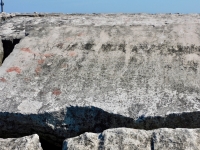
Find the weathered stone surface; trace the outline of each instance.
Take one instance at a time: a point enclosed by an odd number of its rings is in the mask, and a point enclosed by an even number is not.
[[[148,14],[127,15],[123,14],[115,15],[102,14],[98,15],[93,15],[68,15],[37,17],[17,16],[1,22],[0,31],[0,35],[2,39],[23,38],[13,51],[0,68],[0,136],[10,137],[19,134],[26,134],[37,133],[43,138],[55,141],[62,142],[63,139],[75,136],[85,132],[100,132],[109,128],[124,127],[128,127],[140,129],[153,129],[165,127],[172,128],[182,127],[183,128],[200,128],[200,117],[199,113],[200,105],[200,76],[200,61],[200,15],[146,15]]]
[[[98,149],[107,150],[156,150],[160,149],[165,150],[188,150],[190,149],[195,150],[199,150],[200,148],[200,137],[199,139],[200,133],[200,129],[161,129],[150,131],[132,129],[124,128],[119,128],[117,129],[110,129],[98,134],[92,133],[87,133],[80,135],[80,136],[68,139],[63,142],[63,150],[100,150]]]
[[[0,149],[3,150],[42,150],[42,148],[39,140],[39,136],[36,134],[35,134],[31,136],[27,136],[20,138],[12,138],[4,139],[0,139]]]
[[[199,19],[200,15],[198,14],[192,14],[188,15],[180,14],[161,14],[157,15],[153,14],[79,14],[81,15],[75,14],[36,14],[38,13],[32,14],[8,14],[4,13],[0,14],[0,18],[3,18],[4,21],[0,22],[1,26],[0,27],[0,35],[3,39],[11,37],[15,38],[24,37],[24,32],[28,33],[33,30],[37,27],[42,30],[43,27],[47,27],[66,26],[66,25],[73,26],[111,26],[123,26],[127,27],[132,26],[147,26],[151,27],[156,30],[159,30],[159,27],[165,27],[169,28],[173,25],[177,26],[176,30],[178,30],[178,26],[186,27],[187,32],[184,32],[185,30],[180,31],[179,34],[181,37],[181,34],[187,34],[182,36],[182,40],[179,36],[181,43],[188,40],[183,38],[188,35],[190,36],[194,36],[198,34],[198,32],[193,34],[194,27],[193,29],[194,24],[195,26],[199,23]],[[188,26],[192,25],[192,28],[187,28]],[[166,37],[169,41],[171,37]],[[163,36],[168,33],[164,32]],[[165,37],[161,37],[161,39]],[[161,32],[162,28],[160,31]]]
[[[4,54],[2,41],[1,40],[1,36],[0,39],[0,66],[1,66]]]

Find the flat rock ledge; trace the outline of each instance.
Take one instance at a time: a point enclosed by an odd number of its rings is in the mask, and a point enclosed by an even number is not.
[[[42,150],[42,148],[39,140],[39,136],[36,134],[34,134],[34,135],[22,137],[23,138],[13,138],[1,139],[0,137],[0,150]]]
[[[200,129],[165,129],[167,128],[149,131],[124,128],[116,128],[118,129],[113,129],[105,130],[104,132],[100,133],[86,133],[74,138],[71,138],[64,141],[62,150],[191,150],[200,150]]]

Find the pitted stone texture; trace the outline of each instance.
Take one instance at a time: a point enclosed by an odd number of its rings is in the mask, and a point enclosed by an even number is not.
[[[199,150],[200,148],[200,143],[199,145],[200,140],[199,138],[200,134],[200,130],[198,129],[160,129],[151,131],[139,130],[124,128],[119,128],[115,129],[111,129],[107,130],[100,134],[88,133],[83,134],[77,137],[68,139],[63,142],[63,150],[100,150],[98,149],[107,150],[155,150],[161,149],[164,150],[188,150],[190,149],[195,150]]]
[[[200,104],[200,61],[200,24],[199,15],[107,15],[66,15],[55,17],[50,16],[44,17],[15,17],[4,22],[0,27],[1,35],[6,39],[8,34],[15,38],[21,32],[29,32],[28,36],[22,39],[0,68],[0,135],[6,132],[17,131],[13,134],[24,132],[25,135],[33,130],[45,137],[62,140],[68,137],[76,136],[87,131],[96,132],[100,132],[108,128],[125,127],[144,129],[152,129],[166,127],[199,128],[200,122],[199,116]],[[132,23],[125,25],[125,21]]]
[[[2,64],[3,57],[4,55],[3,44],[1,40],[1,36],[0,38],[0,67]]]
[[[39,140],[39,136],[35,134],[34,135],[22,137],[23,138],[12,138],[4,139],[0,139],[0,150],[42,150],[42,148]]]

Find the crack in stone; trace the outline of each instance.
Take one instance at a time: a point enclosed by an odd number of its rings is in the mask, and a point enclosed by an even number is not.
[[[10,54],[13,50],[15,46],[15,45],[19,43],[21,39],[13,39],[11,40],[2,40],[3,46],[4,56],[2,62],[3,64],[4,61]]]
[[[180,114],[170,114],[166,116],[144,117],[134,120],[133,118],[127,117],[121,115],[109,113],[99,108],[93,107],[79,107],[68,107],[64,110],[59,111],[55,112],[38,114],[29,114],[25,115],[18,113],[0,112],[0,126],[1,130],[0,133],[0,137],[4,138],[26,136],[24,135],[38,134],[42,140],[48,143],[52,143],[56,147],[61,147],[64,139],[74,137],[86,132],[91,132],[98,133],[108,129],[114,128],[123,127],[138,129],[150,130],[162,128],[200,128],[200,112],[184,112]],[[153,144],[155,139],[153,136],[151,146],[153,149]]]

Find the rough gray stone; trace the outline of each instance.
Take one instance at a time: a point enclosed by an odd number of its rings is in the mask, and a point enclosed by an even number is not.
[[[192,15],[163,15],[165,14],[155,15],[139,14],[133,15],[95,14],[93,15],[70,15],[48,16],[42,17],[16,16],[1,23],[0,30],[2,39],[19,38],[23,38],[3,64],[0,68],[0,136],[6,136],[18,134],[26,134],[37,133],[42,137],[51,141],[61,142],[63,139],[75,136],[85,132],[101,132],[107,128],[126,127],[141,129],[154,129],[166,127],[171,128],[200,128],[200,117],[199,113],[200,105],[200,76],[200,41],[200,22],[198,14]]]
[[[34,135],[22,137],[23,138],[12,138],[4,139],[0,139],[0,150],[42,150],[42,148],[39,140],[39,136],[36,134],[34,134]]]
[[[167,150],[188,150],[186,149],[199,150],[200,148],[200,137],[199,139],[200,134],[200,130],[198,129],[161,129],[150,131],[132,129],[124,128],[119,128],[117,129],[110,129],[98,134],[92,133],[87,133],[80,135],[80,136],[68,139],[63,142],[63,150],[119,150],[160,150],[158,149]]]

